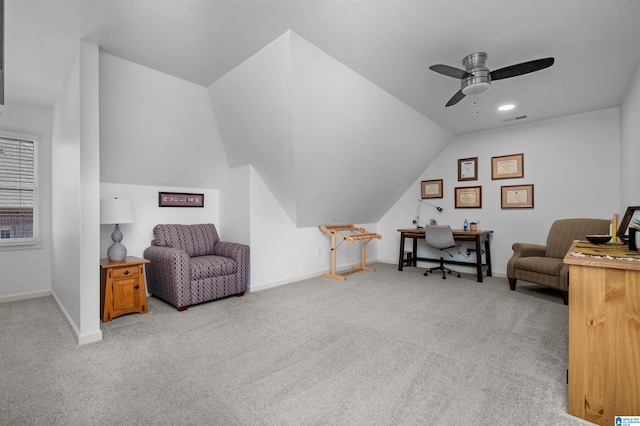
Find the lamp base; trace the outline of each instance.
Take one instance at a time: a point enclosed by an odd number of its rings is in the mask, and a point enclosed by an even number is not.
[[[123,235],[119,229],[119,225],[116,223],[114,231],[111,236],[113,243],[108,249],[107,254],[108,259],[112,262],[118,262],[122,261],[126,258],[127,252],[126,247],[119,242],[123,239]]]

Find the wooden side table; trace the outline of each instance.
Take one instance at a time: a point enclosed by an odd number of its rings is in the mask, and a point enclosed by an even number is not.
[[[147,313],[148,309],[147,306],[145,285],[144,266],[150,260],[127,256],[124,261],[118,262],[111,262],[107,259],[101,259],[100,263],[101,271],[101,318],[103,322],[108,322],[118,316],[129,313]]]

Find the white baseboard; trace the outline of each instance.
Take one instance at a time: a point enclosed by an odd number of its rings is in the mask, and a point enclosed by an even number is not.
[[[276,287],[303,280],[320,276],[322,272],[317,273],[309,274],[288,279],[259,285],[254,285],[248,288],[249,292],[254,292]]]
[[[67,321],[73,332],[77,341],[78,345],[83,345],[103,340],[102,339],[102,331],[98,330],[94,332],[82,334],[71,317],[62,304],[55,293],[56,292],[51,291],[51,295],[52,294],[60,310]]]
[[[324,270],[318,272],[295,277],[280,281],[253,286],[249,287],[248,292],[254,292],[259,291],[299,281],[320,276],[324,273],[330,273],[330,270]],[[347,271],[356,266],[360,266],[359,262],[345,265],[340,265],[339,271]],[[379,260],[368,260],[367,265],[378,262],[387,263],[398,263],[394,262]]]
[[[77,336],[78,345],[80,346],[91,343],[98,342],[102,340],[102,330],[98,330],[92,333],[82,334]]]
[[[0,303],[6,303],[10,302],[30,299],[34,298],[45,297],[51,295],[51,290],[43,290],[39,291],[19,294],[0,297]]]

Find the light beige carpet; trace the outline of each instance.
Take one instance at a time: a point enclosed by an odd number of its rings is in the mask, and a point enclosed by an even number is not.
[[[408,268],[399,273],[395,265],[375,264],[377,272],[359,272],[342,281],[319,277],[271,289],[194,306],[182,313],[154,298],[149,299],[149,313],[125,315],[103,325],[103,341],[78,348],[52,297],[0,304],[0,424],[5,425],[375,425],[578,425],[590,424],[566,414],[567,310],[557,295],[527,289],[526,284],[513,293],[504,278],[488,278],[480,284],[470,275],[442,280],[438,274],[424,278],[422,268]]]

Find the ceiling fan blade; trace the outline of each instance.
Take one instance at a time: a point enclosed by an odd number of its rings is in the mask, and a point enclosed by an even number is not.
[[[446,105],[446,107],[448,107],[456,104],[465,97],[465,94],[460,90],[457,92],[456,92],[448,102]]]
[[[473,74],[471,74],[466,71],[446,65],[438,64],[429,67],[431,70],[444,75],[459,79],[462,79],[473,76]]]
[[[544,58],[506,67],[490,72],[491,80],[493,81],[517,76],[541,70],[552,66],[554,62],[554,58]]]

